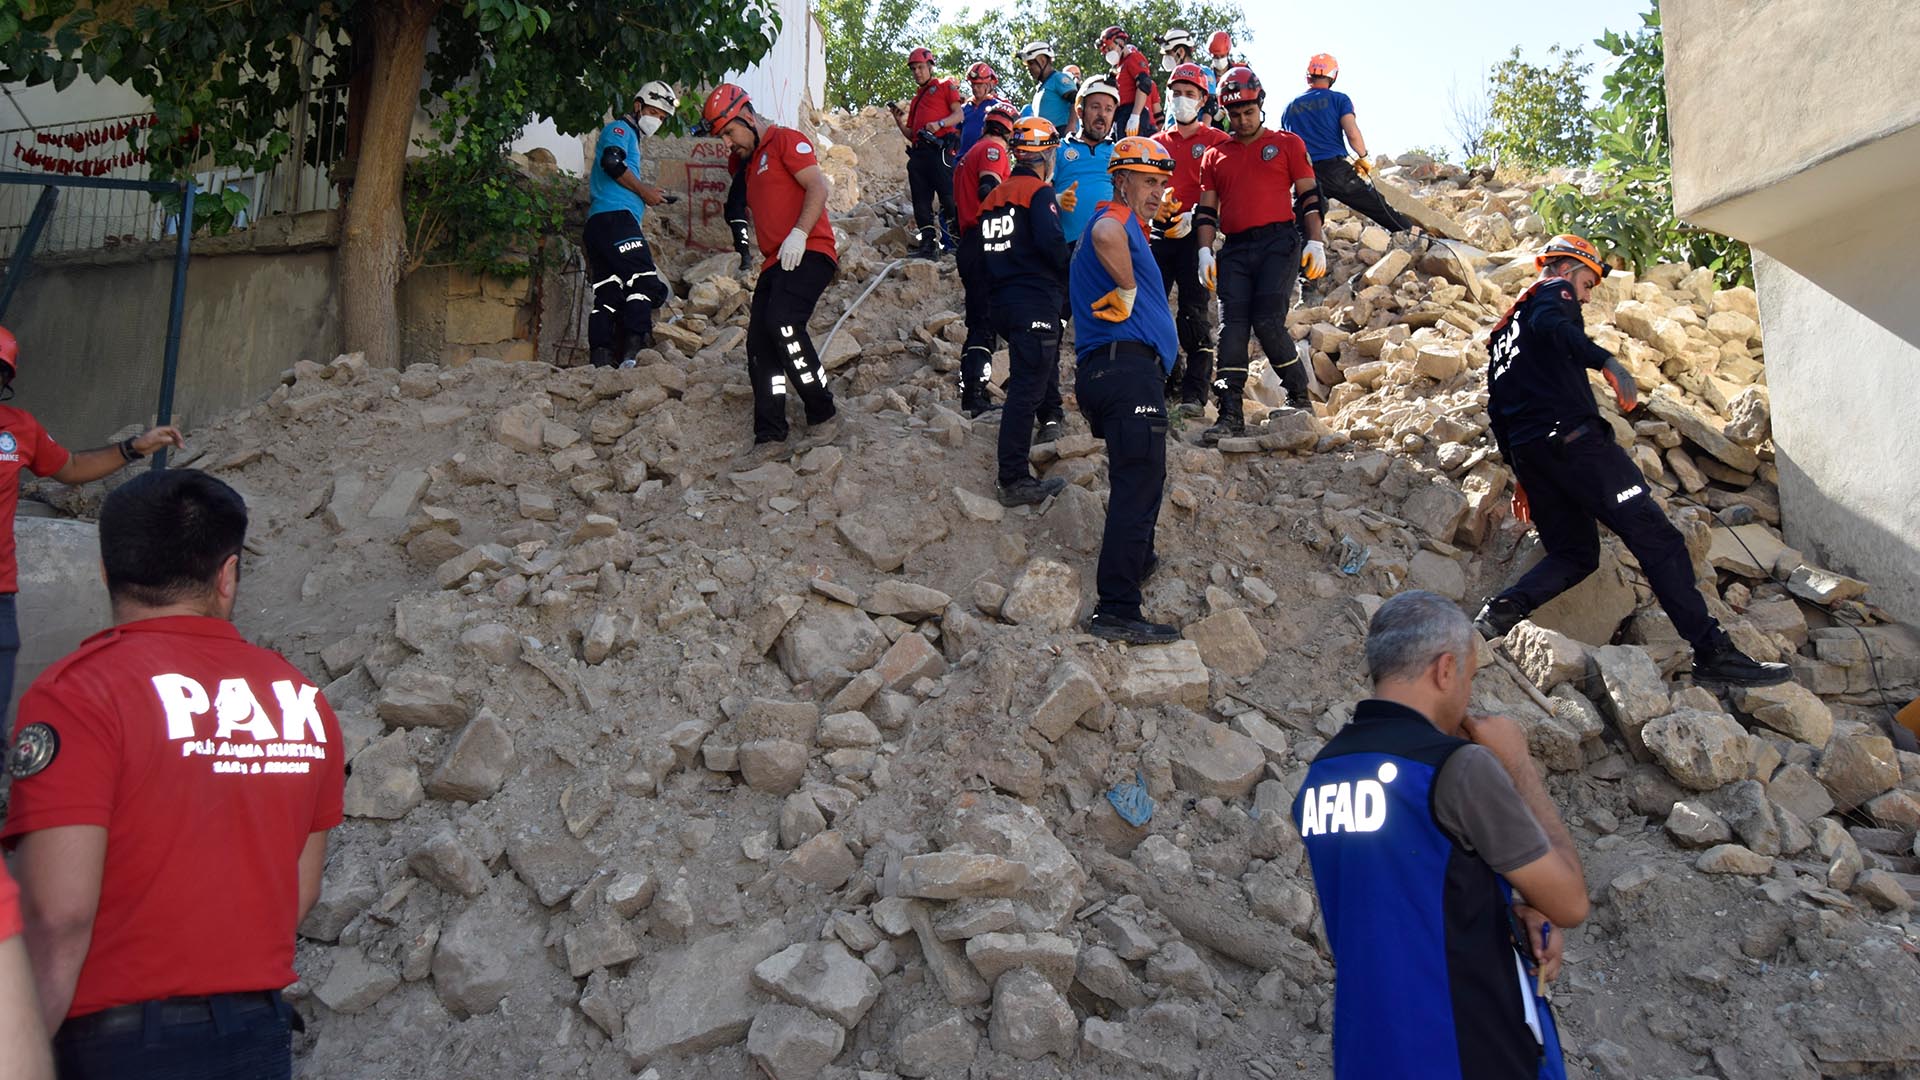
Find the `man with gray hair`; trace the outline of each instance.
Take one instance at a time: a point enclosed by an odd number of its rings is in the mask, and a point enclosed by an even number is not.
[[[1525,732],[1511,719],[1469,713],[1479,643],[1465,614],[1432,591],[1411,591],[1389,599],[1371,619],[1365,653],[1375,695],[1357,705],[1353,719],[1316,755],[1292,809],[1306,847],[1336,969],[1333,1063],[1337,1078],[1405,1077],[1516,1080],[1565,1076],[1554,1020],[1541,988],[1557,975],[1562,952],[1561,928],[1577,925],[1587,917],[1589,905],[1580,859],[1529,755]]]

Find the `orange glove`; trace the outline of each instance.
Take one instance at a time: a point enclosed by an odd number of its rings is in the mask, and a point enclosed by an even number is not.
[[[1060,210],[1069,213],[1073,213],[1077,205],[1077,180],[1067,188],[1056,193],[1056,201]]]
[[[1164,199],[1156,216],[1155,220],[1164,223],[1170,222],[1179,216],[1184,206],[1176,199],[1169,197]]]
[[[1622,413],[1631,413],[1638,405],[1637,386],[1631,374],[1617,358],[1610,358],[1604,365],[1601,373],[1612,388]]]
[[[1116,288],[1094,302],[1091,306],[1091,313],[1096,318],[1115,323],[1124,322],[1129,318],[1138,290],[1134,288]]]
[[[1516,481],[1511,499],[1511,509],[1515,520],[1525,523],[1531,523],[1532,519],[1528,497],[1523,487]]]
[[[1363,155],[1355,155],[1352,161],[1352,166],[1355,173],[1364,181],[1371,183],[1374,172],[1374,167],[1370,159]]]

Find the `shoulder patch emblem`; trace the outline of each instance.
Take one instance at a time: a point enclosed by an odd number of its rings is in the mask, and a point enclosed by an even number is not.
[[[1574,300],[1574,297],[1570,290],[1562,287],[1559,291],[1562,299],[1567,300]]]
[[[813,149],[808,141],[802,140],[795,145],[796,151],[803,154],[809,154],[813,152]]]
[[[10,432],[0,432],[0,452],[9,453],[16,451],[18,445],[15,436]]]
[[[1001,158],[1001,152],[996,148],[989,148],[986,152],[985,157],[988,162],[998,162]]]
[[[627,133],[623,127],[619,126],[615,126],[612,133],[618,137],[624,137]]]
[[[1080,154],[1077,148],[1071,147],[1066,147],[1063,152],[1066,160],[1071,161],[1078,160]]]
[[[1191,148],[1191,157],[1196,160],[1201,158],[1207,148],[1204,144],[1196,142]]]
[[[33,723],[22,729],[7,757],[7,772],[15,779],[28,778],[44,770],[54,759],[58,752],[60,740],[56,730],[46,723]]]
[[[1261,157],[1263,161],[1272,161],[1277,157],[1279,150],[1278,145],[1268,144],[1262,148]]]

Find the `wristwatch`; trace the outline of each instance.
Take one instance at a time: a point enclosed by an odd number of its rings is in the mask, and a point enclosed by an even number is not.
[[[118,444],[119,451],[126,462],[131,462],[143,459],[145,455],[137,450],[134,445],[135,437],[129,437]]]

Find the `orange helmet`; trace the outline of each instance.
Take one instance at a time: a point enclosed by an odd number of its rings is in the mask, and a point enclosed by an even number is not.
[[[1308,78],[1323,77],[1328,78],[1330,82],[1337,81],[1339,73],[1339,67],[1337,61],[1331,54],[1321,53],[1311,57],[1308,63],[1306,74]]]
[[[1125,171],[1131,171],[1170,176],[1175,168],[1173,159],[1165,148],[1151,138],[1140,136],[1130,136],[1120,140],[1113,149],[1108,166],[1109,174]]]
[[[750,109],[751,105],[750,97],[742,87],[731,83],[722,83],[711,91],[702,105],[702,120],[694,133],[704,135],[717,135],[728,125]]]
[[[1249,67],[1242,65],[1232,69],[1221,79],[1217,91],[1217,98],[1221,105],[1229,108],[1250,103],[1264,104],[1266,94],[1258,77]]]
[[[13,333],[4,327],[0,327],[0,365],[4,365],[5,369],[4,376],[9,381],[17,375],[18,360],[17,362],[18,346],[17,341]]]
[[[1601,261],[1601,257],[1594,245],[1584,238],[1574,234],[1560,234],[1550,239],[1535,260],[1536,268],[1544,268],[1549,262],[1559,258],[1571,258],[1586,266],[1603,279],[1608,272]]]
[[[987,62],[976,62],[967,69],[967,79],[970,83],[989,82],[997,82],[997,76],[993,68]]]
[[[1050,150],[1060,145],[1061,137],[1057,127],[1043,117],[1026,117],[1015,122],[1009,145],[1017,152],[1041,152]]]
[[[1208,71],[1197,63],[1182,63],[1174,69],[1168,79],[1168,86],[1183,82],[1193,85],[1205,95],[1209,92]]]

